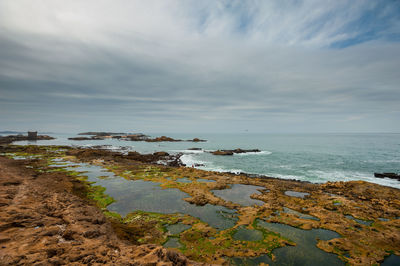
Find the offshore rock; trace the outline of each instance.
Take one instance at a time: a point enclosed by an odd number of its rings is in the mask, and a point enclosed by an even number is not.
[[[233,151],[219,150],[212,152],[213,155],[232,155],[234,154]]]
[[[0,144],[7,144],[11,143],[15,141],[22,141],[31,140],[28,136],[22,135],[10,135],[6,136],[0,137]],[[35,140],[51,140],[56,138],[46,135],[39,135],[37,136],[36,136]]]
[[[206,142],[206,140],[204,140],[197,138],[195,138],[191,141],[194,142]]]
[[[178,142],[183,140],[178,139],[174,139],[170,137],[164,136],[160,136],[162,137],[157,137],[153,139],[147,139],[144,141],[149,142]]]
[[[84,132],[82,133],[77,134],[80,135],[88,135],[99,136],[103,136],[120,135],[127,135],[127,133],[122,133],[106,132]]]
[[[387,177],[388,178],[400,180],[400,175],[395,173],[374,173],[374,176],[378,178],[383,178]]]
[[[262,152],[258,149],[253,149],[245,150],[238,148],[239,149],[231,150],[218,150],[211,153],[214,155],[229,155],[245,153],[254,152]]]
[[[74,140],[81,141],[86,140],[90,140],[93,138],[85,137],[71,137],[73,138],[68,138],[68,140]]]

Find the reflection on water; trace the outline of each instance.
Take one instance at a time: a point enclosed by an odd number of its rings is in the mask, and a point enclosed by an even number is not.
[[[381,265],[382,266],[396,266],[400,265],[400,257],[393,254],[391,254],[391,255],[387,257]]]
[[[180,243],[178,238],[172,237],[170,238],[169,238],[167,242],[163,244],[164,247],[177,248],[183,247],[182,246],[182,244]]]
[[[261,231],[248,229],[242,226],[240,226],[233,236],[233,239],[237,240],[250,241],[258,241],[263,239],[263,235]]]
[[[289,191],[285,191],[285,195],[294,197],[303,198],[304,198],[304,197],[309,195],[309,193],[303,192],[292,191],[288,190]]]
[[[200,178],[195,181],[199,182],[208,183],[217,182],[215,180],[203,179]]]
[[[129,180],[116,176],[111,172],[105,170],[100,166],[85,164],[75,164],[74,167],[67,167],[66,170],[81,172],[88,177],[88,181],[93,182],[97,185],[107,188],[105,193],[117,201],[108,206],[109,210],[118,213],[123,216],[136,210],[140,210],[149,212],[166,213],[181,213],[188,214],[201,220],[207,223],[211,226],[219,230],[230,228],[236,223],[237,219],[235,215],[235,210],[231,210],[222,206],[217,206],[208,204],[204,206],[197,206],[184,201],[183,198],[189,197],[189,195],[177,189],[162,189],[159,183],[140,180]],[[182,178],[178,181],[186,180],[190,180]]]
[[[349,219],[353,220],[360,224],[363,224],[369,226],[371,225],[373,221],[367,221],[359,219],[356,218],[350,215],[346,215],[345,217]]]
[[[176,180],[177,182],[186,183],[192,183],[192,180],[191,180],[186,177],[182,177],[184,178],[179,178]]]
[[[306,219],[319,221],[320,219],[316,217],[309,215],[301,213],[289,208],[285,207],[283,207],[283,212],[286,213],[295,215],[302,219]],[[278,213],[279,215],[279,212]]]
[[[175,235],[179,234],[184,231],[190,228],[192,226],[180,223],[175,223],[177,224],[168,225],[166,228],[169,233],[173,235]]]
[[[262,262],[271,265],[294,265],[298,266],[302,265],[306,266],[333,265],[345,265],[336,255],[325,252],[316,247],[317,242],[317,238],[323,240],[327,240],[339,237],[341,236],[333,231],[321,229],[303,230],[282,224],[274,223],[269,223],[259,220],[258,225],[263,227],[270,231],[276,232],[285,237],[295,242],[297,246],[292,246],[279,248],[273,251],[273,253],[276,257],[276,261],[273,261],[266,255],[254,258],[234,258],[230,261],[236,265],[257,265]]]
[[[265,203],[262,201],[250,198],[250,194],[251,195],[255,193],[261,193],[257,190],[263,189],[262,190],[266,188],[260,186],[246,185],[238,184],[234,184],[230,189],[216,190],[211,191],[217,196],[227,201],[229,201],[245,206],[250,206],[255,204],[258,205],[262,205]]]

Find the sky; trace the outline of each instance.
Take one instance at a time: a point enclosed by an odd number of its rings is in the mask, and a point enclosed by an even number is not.
[[[263,133],[346,132],[400,132],[400,1],[396,0],[329,0],[319,1],[281,0],[273,1],[161,0],[157,1],[115,0],[0,0],[0,130],[33,130],[59,132],[106,131],[145,132],[205,132],[228,133],[252,132]]]

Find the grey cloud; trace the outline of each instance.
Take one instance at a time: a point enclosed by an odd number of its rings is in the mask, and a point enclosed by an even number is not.
[[[285,16],[282,23],[276,16],[265,17],[261,11],[271,14],[278,8],[260,3],[259,11],[247,4],[246,19],[251,19],[243,30],[245,38],[239,38],[233,29],[238,15],[237,4],[227,13],[226,2],[200,4],[204,13],[191,19],[190,14],[197,11],[173,0],[171,11],[153,1],[151,6],[138,5],[146,10],[152,10],[161,17],[155,18],[138,15],[142,28],[129,20],[135,13],[128,16],[121,3],[116,2],[109,12],[122,12],[115,22],[108,18],[100,19],[106,10],[90,11],[85,19],[80,11],[75,16],[82,20],[82,29],[64,13],[71,7],[63,1],[51,3],[60,10],[32,10],[36,14],[48,14],[53,25],[46,25],[46,15],[30,25],[17,19],[22,15],[13,9],[2,18],[3,25],[0,29],[0,108],[2,124],[16,129],[41,125],[54,132],[52,123],[61,129],[79,130],[83,127],[100,128],[107,123],[116,129],[126,128],[128,119],[144,130],[189,131],[219,131],[252,128],[257,131],[270,130],[272,125],[282,131],[300,130],[301,122],[307,130],[337,130],[342,131],[375,130],[375,125],[381,125],[382,117],[390,118],[387,123],[400,125],[399,117],[391,114],[399,112],[400,50],[398,43],[378,40],[341,49],[327,48],[338,38],[335,34],[344,26],[337,21],[344,17],[334,12],[348,4],[330,2],[327,8],[308,16],[296,26],[294,20],[297,16]],[[355,4],[346,16],[346,22],[351,21],[351,14],[359,16],[368,6]],[[279,30],[288,30],[288,37],[281,37],[276,29],[269,33],[261,26],[266,24],[279,26]],[[332,10],[332,22],[321,22],[322,17],[329,11],[330,6]],[[321,26],[305,31],[306,26],[320,21]],[[292,14],[294,10],[278,9]],[[299,13],[305,15],[307,10],[301,9]],[[59,126],[61,120],[69,125]],[[390,129],[400,131],[399,125]],[[358,121],[351,126],[347,121]],[[288,41],[282,45],[282,38]],[[11,6],[16,4],[5,1]],[[165,19],[165,25],[159,24]]]

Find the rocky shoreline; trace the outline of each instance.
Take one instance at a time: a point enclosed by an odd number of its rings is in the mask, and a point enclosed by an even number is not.
[[[117,139],[127,141],[135,141],[156,142],[206,142],[206,140],[195,138],[187,140],[178,139],[174,139],[170,137],[164,136],[159,137],[151,138],[149,136],[139,133],[135,134],[123,133],[101,132],[83,132],[85,133],[80,133],[77,135],[90,135],[90,137],[72,137],[67,139],[71,140],[75,140],[79,141],[88,140],[98,140],[113,139]]]
[[[30,136],[20,134],[18,135],[12,135],[4,136],[0,136],[0,145],[3,144],[9,144],[15,141],[22,141],[33,140],[28,137]],[[46,135],[37,135],[34,140],[34,141],[39,140],[52,140],[56,138]]]
[[[236,210],[238,214],[238,221],[233,228],[217,232],[212,228],[186,216],[155,215],[143,213],[133,213],[129,215],[130,219],[123,219],[117,214],[102,210],[119,236],[133,243],[139,239],[148,239],[148,244],[162,244],[167,236],[159,226],[179,221],[187,224],[191,224],[193,228],[184,232],[179,236],[180,242],[185,245],[185,249],[172,249],[181,252],[190,259],[204,262],[221,264],[226,262],[225,257],[252,257],[267,254],[273,257],[272,250],[277,247],[293,244],[277,236],[270,235],[266,230],[263,240],[259,242],[236,241],[231,236],[241,226],[261,230],[257,224],[260,220],[268,222],[285,224],[306,230],[314,228],[323,228],[339,233],[342,237],[329,240],[319,240],[317,246],[324,251],[334,253],[342,260],[351,265],[368,265],[382,262],[385,257],[392,253],[400,256],[400,191],[396,189],[359,181],[318,184],[264,177],[250,177],[246,175],[212,172],[165,163],[160,166],[159,161],[178,161],[165,152],[146,155],[131,153],[124,155],[112,151],[63,147],[3,146],[1,152],[6,155],[11,154],[39,155],[43,158],[61,157],[73,161],[99,165],[128,180],[142,180],[160,183],[161,188],[176,188],[189,195],[184,201],[201,206],[210,204]],[[243,206],[216,196],[212,191],[226,189],[236,184],[259,186],[265,188],[250,196],[265,203],[259,206]],[[46,159],[26,161],[27,166],[37,168],[41,163],[41,170],[47,175]],[[197,182],[199,178],[214,181],[206,184]],[[315,217],[315,219],[306,219],[298,213]],[[178,182],[184,177],[192,182],[186,183]],[[100,200],[107,195],[100,194],[95,197]],[[105,209],[109,201],[105,201],[101,205]],[[295,212],[284,212],[288,208]],[[135,235],[140,231],[142,236]],[[82,197],[88,194],[82,192]],[[292,195],[306,195],[301,197]],[[273,242],[277,245],[269,246]]]
[[[230,155],[246,153],[255,153],[262,152],[258,149],[244,149],[236,148],[238,149],[230,150],[219,150],[211,152],[214,155]]]

